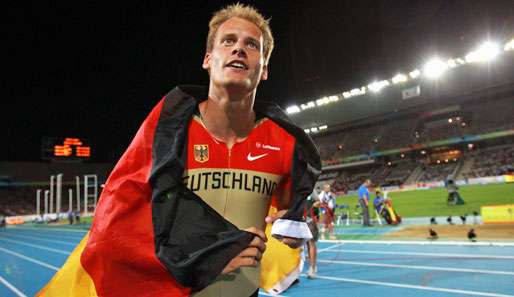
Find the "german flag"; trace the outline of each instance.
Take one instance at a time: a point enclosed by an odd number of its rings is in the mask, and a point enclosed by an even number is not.
[[[271,236],[271,229],[272,225],[268,224],[266,228],[266,234],[268,238],[268,242],[266,244],[266,250],[261,261],[261,270],[260,287],[272,295],[277,295],[288,289],[295,280],[299,278],[304,264],[301,254],[302,252],[302,248],[292,249],[285,245],[283,243]],[[272,206],[269,213],[272,214],[278,211],[276,207]]]
[[[147,296],[189,296],[191,292],[199,291],[213,282],[227,264],[249,244],[255,235],[239,229],[221,216],[198,196],[185,187],[181,179],[184,171],[185,147],[188,124],[200,101],[195,98],[207,98],[205,89],[196,87],[181,87],[173,90],[153,109],[140,128],[132,142],[113,170],[106,183],[97,206],[93,223],[90,231],[73,252],[62,268],[36,296],[100,296],[104,297]],[[302,129],[296,127],[276,106],[263,112],[295,136],[299,145],[292,181],[292,205],[283,218],[302,222],[304,200],[309,195],[320,172],[321,164],[316,147]]]

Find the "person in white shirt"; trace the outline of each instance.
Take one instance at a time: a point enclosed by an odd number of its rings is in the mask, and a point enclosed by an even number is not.
[[[324,209],[324,214],[323,219],[324,225],[324,229],[328,229],[330,236],[333,236],[334,220],[334,210],[336,203],[336,195],[331,191],[331,187],[328,183],[323,185],[323,189],[319,195],[320,204],[320,208]]]

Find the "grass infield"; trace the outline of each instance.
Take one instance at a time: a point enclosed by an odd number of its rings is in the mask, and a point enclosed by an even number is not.
[[[465,205],[448,206],[446,202],[447,200],[447,191],[443,188],[424,190],[416,190],[410,191],[389,193],[388,196],[392,200],[394,208],[399,215],[403,217],[422,217],[458,215],[466,214],[470,215],[475,211],[480,212],[480,207],[487,205],[495,205],[510,204],[514,203],[514,183],[505,183],[503,184],[475,185],[461,186],[459,190],[460,194],[465,201]],[[337,200],[337,205],[348,204],[353,211],[357,203],[357,195],[350,195],[346,196],[340,196]],[[370,189],[371,198],[375,199],[375,194]]]

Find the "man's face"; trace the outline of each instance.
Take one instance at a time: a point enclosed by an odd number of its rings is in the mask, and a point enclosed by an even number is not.
[[[233,88],[246,90],[250,91],[255,90],[259,82],[267,79],[267,66],[264,65],[263,42],[263,36],[261,30],[254,24],[246,20],[235,17],[227,20],[219,27],[215,35],[212,50],[205,55],[202,67],[209,71],[211,84],[217,87]]]
[[[330,185],[324,185],[324,190],[325,192],[329,192],[330,190]]]

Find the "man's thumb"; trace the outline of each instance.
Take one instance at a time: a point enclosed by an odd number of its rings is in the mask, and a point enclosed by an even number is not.
[[[283,216],[286,212],[286,210],[282,210],[270,215],[269,215],[265,218],[265,222],[269,224],[270,223],[272,223]]]

